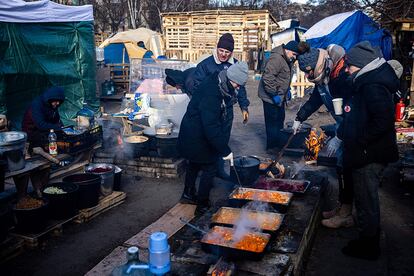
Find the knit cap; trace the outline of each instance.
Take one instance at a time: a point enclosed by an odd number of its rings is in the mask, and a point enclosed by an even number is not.
[[[305,72],[309,72],[310,70],[314,70],[317,64],[318,59],[319,55],[319,50],[316,48],[309,48],[311,49],[307,52],[298,56],[298,61],[300,69]]]
[[[297,53],[299,53],[298,45],[299,43],[297,41],[293,40],[291,42],[290,40],[287,44],[283,45],[283,48],[294,52]]]
[[[248,77],[248,67],[246,62],[240,61],[230,66],[227,70],[227,78],[232,81],[240,85],[240,86],[244,86],[246,84]]]
[[[234,48],[234,41],[233,36],[229,33],[224,33],[220,38],[217,45],[217,48],[220,48],[225,49],[231,52],[233,52]]]
[[[346,61],[348,65],[352,65],[358,67],[358,68],[362,68],[364,67],[375,59],[379,58],[381,56],[380,55],[377,50],[373,47],[369,41],[363,41],[358,43],[351,48],[348,52],[346,56]]]
[[[326,49],[330,58],[332,59],[334,66],[336,66],[339,61],[345,56],[345,49],[341,46],[337,44],[330,44]]]

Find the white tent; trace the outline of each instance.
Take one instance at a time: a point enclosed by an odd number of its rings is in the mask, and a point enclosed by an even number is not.
[[[22,0],[0,0],[0,22],[19,23],[28,23],[51,22],[70,22],[93,21],[93,9],[92,5],[76,6],[69,6],[58,4],[48,0],[44,0],[32,2],[26,2]]]

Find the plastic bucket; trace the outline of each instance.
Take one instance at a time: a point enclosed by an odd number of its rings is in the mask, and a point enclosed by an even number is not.
[[[78,209],[77,205],[78,195],[79,186],[74,183],[55,183],[47,186],[43,191],[43,195],[49,202],[49,209],[48,209],[50,217],[54,219],[61,219],[68,218],[73,216],[77,214]],[[64,191],[66,193],[49,193],[51,187],[55,187],[59,189]]]
[[[109,195],[113,192],[115,167],[111,164],[107,164],[101,163],[103,164],[90,164],[85,168],[85,172],[97,175],[101,177],[101,183],[100,190],[102,195],[105,196]]]
[[[71,175],[62,179],[63,182],[73,183],[79,185],[78,196],[78,209],[90,208],[95,206],[99,203],[99,199],[101,182],[101,178],[99,175],[95,175],[90,173],[81,173],[77,174]]]

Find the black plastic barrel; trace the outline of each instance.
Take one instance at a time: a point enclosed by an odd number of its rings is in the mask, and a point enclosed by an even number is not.
[[[56,183],[48,185],[43,191],[43,197],[47,198],[49,202],[49,206],[48,211],[51,218],[56,219],[62,219],[69,218],[77,214],[78,210],[78,194],[79,186],[74,183],[66,183]],[[44,191],[50,187],[55,187],[64,191],[66,193],[57,194],[49,193]]]
[[[169,158],[175,158],[179,157],[179,153],[177,148],[178,134],[172,134],[170,135],[158,135],[156,136],[157,146],[157,150],[158,154],[160,157]]]
[[[40,232],[45,229],[48,217],[48,201],[43,199],[43,205],[37,208],[19,209],[15,204],[13,207],[13,211],[15,216],[16,222],[16,228],[18,232],[27,233],[36,233]]]
[[[100,189],[101,181],[101,176],[88,173],[81,173],[77,174],[71,175],[62,179],[63,182],[72,183],[79,185],[78,196],[78,209],[90,208],[96,206],[99,202]]]

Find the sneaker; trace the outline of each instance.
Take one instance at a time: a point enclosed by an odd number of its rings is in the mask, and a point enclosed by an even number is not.
[[[362,259],[369,260],[373,261],[378,259],[381,254],[381,250],[378,242],[374,243],[367,240],[359,239],[357,240],[353,240],[349,242],[347,246],[346,246],[342,249],[342,253],[347,256]]]
[[[198,216],[199,216],[203,214],[208,211],[211,205],[209,201],[201,203],[197,203],[197,206],[195,211],[195,215]]]
[[[339,215],[336,215],[328,219],[323,219],[321,222],[323,226],[330,228],[336,229],[341,227],[345,227],[345,228],[354,226],[355,224],[352,215],[349,215],[344,217]]]

